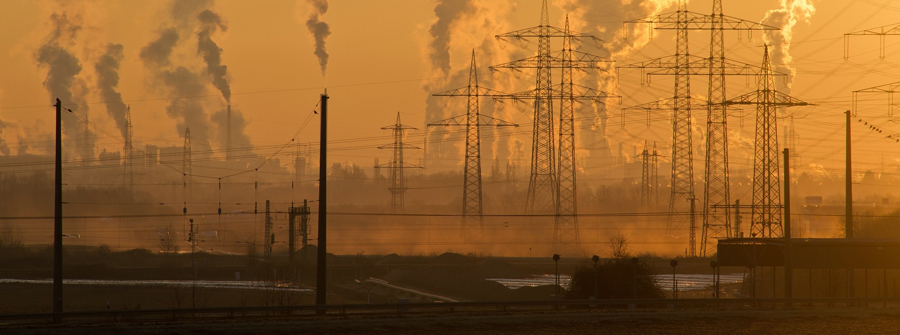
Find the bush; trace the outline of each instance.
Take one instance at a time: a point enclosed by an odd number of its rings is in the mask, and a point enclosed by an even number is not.
[[[654,280],[655,271],[647,263],[641,262],[633,263],[631,258],[620,257],[610,259],[601,260],[595,269],[593,262],[587,261],[578,268],[573,273],[567,298],[572,299],[586,299],[597,294],[597,299],[630,299],[634,297],[642,299],[649,299],[664,298],[663,292]]]

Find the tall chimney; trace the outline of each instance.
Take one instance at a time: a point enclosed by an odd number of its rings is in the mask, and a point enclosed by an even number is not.
[[[226,127],[226,150],[225,157],[226,161],[230,161],[232,158],[232,123],[231,106],[229,103],[227,106],[227,111],[226,116],[227,120]]]

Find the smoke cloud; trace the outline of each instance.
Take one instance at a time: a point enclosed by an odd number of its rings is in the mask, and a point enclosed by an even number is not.
[[[191,127],[191,142],[195,150],[206,151],[211,148],[209,138],[210,131],[209,118],[199,97],[207,94],[207,86],[200,71],[192,70],[192,64],[173,64],[173,59],[177,59],[182,62],[185,57],[173,57],[174,53],[178,51],[179,42],[186,42],[181,36],[190,36],[200,25],[199,14],[212,4],[211,1],[173,1],[169,13],[169,20],[159,32],[159,36],[140,50],[140,58],[146,68],[151,72],[154,87],[175,98],[166,106],[167,115],[177,122],[176,131],[179,136],[183,135],[186,127]]]
[[[508,72],[500,73],[495,77],[490,76],[487,68],[492,65],[523,57],[527,54],[521,50],[509,50],[503,41],[497,41],[494,36],[511,30],[507,19],[514,5],[507,1],[465,0],[438,0],[434,10],[435,18],[430,27],[423,52],[431,68],[430,79],[423,83],[423,88],[429,95],[426,101],[426,122],[435,122],[452,116],[466,113],[466,102],[460,98],[432,97],[430,94],[466,86],[468,79],[471,53],[475,49],[479,85],[502,91],[513,91],[516,81],[513,74]],[[464,128],[429,128],[428,140],[427,163],[429,169],[449,169],[456,171],[462,163],[464,141],[447,142],[451,132],[462,132]],[[492,136],[499,132],[507,132],[511,130],[484,127],[482,131],[482,154],[485,163],[494,160],[505,162],[509,160],[514,149],[513,136]],[[482,98],[479,113],[501,119],[511,121],[513,108],[506,105],[487,102],[490,98]]]
[[[95,65],[95,69],[97,74],[97,87],[106,105],[107,112],[111,118],[115,121],[124,138],[127,134],[126,127],[126,106],[122,100],[122,96],[117,90],[120,78],[118,72],[121,62],[124,57],[124,47],[120,44],[109,44],[104,54],[100,57]]]
[[[59,13],[55,12],[50,15],[51,30],[34,54],[34,58],[39,67],[46,69],[47,73],[43,85],[50,95],[51,100],[58,98],[65,108],[86,117],[88,110],[87,105],[81,103],[85,100],[82,96],[88,92],[82,84],[79,88],[81,94],[77,96],[72,92],[76,85],[77,77],[82,72],[82,66],[80,60],[68,48],[74,44],[78,34],[82,29],[82,13],[64,11]],[[71,151],[76,145],[80,147],[87,147],[89,151],[77,150],[83,160],[91,159],[93,155],[92,140],[94,136],[90,131],[86,132],[87,138],[80,126],[81,122],[72,118],[63,118],[62,125],[64,137],[65,151]],[[65,3],[60,3],[61,7],[65,9]],[[84,140],[90,142],[85,145]]]
[[[230,86],[226,77],[227,67],[222,64],[221,56],[222,50],[209,36],[218,29],[226,31],[227,27],[222,21],[218,14],[209,10],[204,10],[197,17],[201,24],[201,29],[198,35],[198,53],[203,59],[207,66],[207,72],[211,76],[213,85],[221,92],[227,103],[231,102],[231,91]]]
[[[318,59],[323,76],[326,72],[329,55],[326,48],[326,39],[331,34],[329,26],[326,22],[320,20],[320,16],[325,14],[328,9],[328,4],[327,0],[307,0],[312,9],[308,18],[305,23],[308,30],[315,40],[315,49],[314,53]]]
[[[205,0],[173,1],[168,20],[157,38],[146,45],[140,52],[140,56],[145,66],[154,73],[157,86],[176,98],[166,106],[167,115],[178,122],[177,127],[179,134],[183,134],[185,127],[191,127],[192,144],[197,146],[198,150],[210,150],[210,134],[216,129],[218,139],[224,146],[227,136],[227,118],[224,110],[217,112],[210,116],[206,111],[207,105],[196,97],[206,95],[209,82],[219,91],[227,104],[231,104],[232,93],[228,77],[227,67],[222,60],[223,49],[212,39],[217,32],[226,32],[228,28],[222,16],[213,10],[214,1]],[[247,122],[240,111],[232,109],[232,139],[235,144],[248,147],[253,146],[244,131]],[[179,47],[190,45],[191,40],[190,36],[197,36],[194,52],[203,65],[201,69],[183,53],[191,49]],[[210,122],[215,124],[214,130]]]
[[[230,154],[236,154],[237,156],[246,155],[246,148],[252,148],[252,143],[248,135],[246,135],[245,130],[249,122],[244,117],[243,113],[237,107],[232,107],[231,132],[232,148],[233,152]],[[227,131],[227,110],[220,110],[212,115],[211,120],[217,125],[218,133],[217,140],[221,143],[226,143],[228,134]]]
[[[677,4],[677,0],[596,1],[585,0],[555,0],[554,3],[569,15],[570,29],[595,36],[602,40],[601,52],[588,40],[577,46],[580,51],[602,55],[604,50],[612,60],[625,61],[650,42],[652,28],[646,24],[623,25],[622,22],[657,15]],[[612,158],[612,154],[607,136],[607,127],[609,116],[608,106],[601,104],[593,104],[593,108],[583,108],[576,111],[576,119],[581,125],[576,124],[576,129],[582,129],[577,137],[576,147],[582,147],[586,149],[575,154],[589,166],[610,166],[609,162],[603,162],[602,159]],[[617,81],[616,71],[605,71],[582,77],[583,85],[590,87],[597,87],[601,90],[611,94],[617,94]]]
[[[432,39],[430,44],[429,57],[432,67],[438,71],[445,77],[449,75],[451,70],[450,59],[451,26],[466,13],[474,12],[475,9],[472,0],[448,0],[440,1],[435,7],[434,12],[437,19],[430,27],[429,32]]]
[[[793,30],[797,23],[801,21],[808,23],[816,10],[811,0],[781,0],[780,3],[781,8],[769,10],[764,17],[761,23],[782,29],[777,31],[770,30],[765,32],[763,36],[764,42],[770,46],[773,65],[776,71],[788,73],[788,79],[785,87],[789,92],[792,85],[796,70],[792,65],[792,57],[790,53],[790,48],[794,33]]]

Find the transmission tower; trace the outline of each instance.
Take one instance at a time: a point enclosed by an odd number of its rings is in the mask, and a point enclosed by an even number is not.
[[[133,141],[133,129],[130,106],[126,106],[125,131],[125,143],[123,151],[124,155],[124,174],[127,179],[127,184],[130,188],[134,188],[134,182],[133,163],[134,157],[133,150],[134,152]]]
[[[645,210],[650,207],[652,190],[651,171],[651,166],[650,153],[647,146],[647,141],[645,141],[642,152],[640,153],[640,157],[642,165],[641,182],[641,207]]]
[[[93,158],[91,152],[91,138],[89,117],[89,113],[85,111],[84,120],[84,127],[82,143],[82,164],[86,166],[90,164]]]
[[[706,238],[730,237],[729,194],[729,180],[727,156],[726,108],[724,104],[725,98],[725,75],[755,75],[754,66],[745,63],[730,61],[725,58],[723,35],[724,30],[778,30],[776,28],[745,20],[723,16],[721,0],[714,0],[712,15],[705,15],[687,11],[685,1],[679,1],[679,8],[676,12],[628,22],[651,24],[657,29],[676,30],[676,55],[627,66],[623,68],[659,69],[646,75],[675,75],[675,84],[673,132],[672,185],[667,228],[670,232],[681,231],[687,226],[689,230],[689,256],[697,255],[695,234],[696,223],[692,221],[693,213],[684,216],[683,209],[694,198],[691,126],[690,128],[691,110],[689,75],[709,75],[709,92],[707,106],[707,121],[704,200],[703,211],[703,238],[699,255],[704,256],[708,253]],[[690,56],[688,50],[688,30],[711,30],[710,58]]]
[[[398,111],[395,125],[382,127],[381,129],[392,131],[394,140],[392,144],[378,147],[378,149],[392,149],[393,153],[391,161],[388,163],[378,167],[387,167],[390,172],[390,187],[388,188],[392,196],[391,203],[391,213],[404,213],[404,196],[407,189],[404,174],[404,169],[409,168],[421,168],[421,166],[413,166],[405,164],[404,159],[404,149],[420,149],[417,147],[404,143],[404,133],[408,130],[413,130],[417,128],[401,124],[400,115]]]
[[[548,24],[547,4],[545,0],[542,9],[541,22],[539,26],[498,35],[497,38],[538,39],[538,52],[536,56],[494,66],[490,69],[536,69],[537,76],[535,89],[500,97],[518,100],[533,100],[534,120],[531,171],[525,211],[530,214],[555,214],[554,243],[578,243],[574,143],[574,101],[590,100],[599,104],[612,96],[598,90],[574,84],[572,69],[605,69],[610,60],[602,57],[577,51],[572,48],[572,40],[589,39],[601,41],[590,35],[570,31],[567,17],[565,28],[561,29]],[[554,99],[560,100],[559,140],[559,153],[555,150],[553,104]],[[550,38],[563,38],[563,49],[557,53],[550,52]],[[554,68],[561,69],[561,80],[558,86],[552,85],[551,72]]]
[[[437,96],[457,97],[462,96],[467,97],[467,113],[462,115],[428,124],[428,126],[442,126],[447,127],[466,126],[466,141],[464,173],[462,234],[465,239],[467,231],[477,231],[483,234],[484,227],[483,220],[482,180],[480,146],[480,127],[515,127],[519,125],[480,114],[479,109],[479,97],[486,96],[502,96],[507,94],[479,86],[477,78],[477,70],[474,51],[473,49],[470,67],[468,86],[449,91],[433,94]]]
[[[774,76],[767,46],[766,45],[762,66],[762,70],[759,75],[757,91],[748,93],[726,101],[726,105],[739,104],[747,105],[752,104],[757,106],[757,115],[755,141],[752,214],[750,237],[767,238],[781,237],[783,233],[782,226],[782,210],[779,159],[780,152],[777,137],[778,129],[776,123],[778,109],[795,106],[805,106],[809,104],[785,94],[777,91],[774,81]]]

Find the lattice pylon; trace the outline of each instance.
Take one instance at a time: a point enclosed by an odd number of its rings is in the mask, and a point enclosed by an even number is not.
[[[679,5],[676,35],[676,53],[675,86],[673,98],[675,108],[673,112],[672,166],[671,181],[671,194],[668,208],[667,229],[670,233],[675,234],[679,231],[689,230],[689,255],[696,255],[696,243],[693,232],[696,226],[692,210],[691,203],[695,197],[694,192],[693,161],[693,140],[692,113],[690,101],[691,94],[690,87],[690,78],[688,70],[689,55],[687,10],[685,2],[681,1]]]
[[[725,104],[726,95],[724,41],[723,32],[724,17],[721,0],[714,0],[711,21],[710,67],[707,112],[707,125],[705,171],[705,179],[703,213],[703,232],[701,241],[700,256],[710,255],[715,248],[717,239],[731,237],[731,219],[729,207],[730,203],[728,153],[727,128],[727,108]]]
[[[538,63],[535,86],[536,94],[533,104],[534,108],[533,139],[532,148],[531,169],[526,204],[526,212],[530,214],[555,214],[557,206],[558,192],[558,175],[557,171],[553,109],[553,103],[550,97],[551,92],[550,43],[549,23],[547,1],[545,0],[542,5],[538,42]]]
[[[480,127],[486,126],[495,127],[516,127],[517,125],[509,122],[481,115],[479,105],[479,98],[483,96],[496,96],[508,94],[478,86],[475,53],[473,49],[471,60],[468,86],[463,88],[435,94],[435,96],[463,96],[467,98],[467,114],[429,124],[427,126],[465,126],[466,132],[466,140],[464,174],[462,230],[461,234],[466,241],[483,237],[484,230],[483,213],[482,174],[480,148]],[[473,232],[477,234],[469,234]]]
[[[768,50],[766,45],[763,60],[762,70],[759,76],[757,91],[749,93],[727,100],[725,104],[753,104],[757,106],[757,115],[755,137],[752,213],[750,237],[761,238],[773,238],[782,236],[782,214],[781,183],[779,163],[780,157],[777,135],[777,112],[779,107],[805,106],[810,104],[777,91],[774,81],[774,76]]]
[[[401,124],[400,114],[398,111],[395,124],[383,127],[380,129],[392,131],[393,143],[389,145],[377,147],[380,149],[392,149],[392,157],[390,162],[386,164],[390,174],[390,185],[388,189],[391,194],[391,212],[396,214],[405,212],[405,194],[407,190],[404,169],[409,168],[420,168],[417,166],[409,166],[404,163],[404,149],[418,149],[420,148],[404,143],[405,132],[416,128]]]
[[[127,185],[130,189],[134,187],[134,176],[133,167],[134,163],[133,130],[132,119],[131,117],[130,106],[126,106],[125,131],[125,142],[123,150],[124,156],[123,158],[124,176]]]
[[[713,15],[705,15],[686,11],[685,1],[679,1],[679,10],[673,14],[669,13],[630,22],[656,24],[657,29],[676,29],[676,54],[673,61],[669,58],[661,58],[635,65],[625,66],[625,68],[656,68],[660,70],[646,75],[676,75],[676,97],[679,89],[679,76],[686,79],[688,75],[710,75],[710,99],[724,100],[725,95],[724,75],[757,75],[750,70],[756,67],[725,59],[722,32],[725,28],[729,30],[771,30],[776,28],[750,21],[722,16],[721,0],[715,0],[713,4]],[[707,131],[713,133],[707,135],[707,154],[712,147],[712,157],[707,156],[706,180],[712,177],[712,182],[707,182],[704,191],[703,226],[704,236],[716,234],[706,234],[710,216],[706,214],[710,210],[706,205],[718,207],[722,198],[728,198],[727,136],[725,125],[725,111],[720,102],[717,107],[711,100],[707,105],[710,123]],[[690,197],[680,191],[676,174],[677,169],[687,168],[687,164],[680,164],[678,143],[673,143],[673,173],[669,215],[667,228],[676,232],[685,226],[689,226],[689,256],[697,256],[695,223],[693,211],[689,209],[687,215],[678,212],[678,203],[688,203],[691,209],[696,198],[691,190]],[[681,43],[687,43],[687,30],[712,30],[710,58],[691,56],[687,53],[687,47],[682,47],[684,53],[680,52]],[[729,221],[728,215],[716,214],[713,218],[713,227],[727,226]],[[677,113],[673,118],[673,139],[677,139],[678,127],[683,127],[684,121],[678,126]],[[705,254],[705,241],[700,250]],[[693,178],[692,165],[689,177]],[[689,127],[681,131],[690,131]],[[707,204],[709,198],[713,202]],[[678,110],[678,100],[675,104]],[[721,206],[729,205],[724,202]]]
[[[650,206],[652,195],[651,166],[651,159],[647,144],[647,141],[645,141],[643,149],[640,155],[642,166],[640,190],[641,192],[641,209],[646,210],[650,208]]]
[[[572,46],[572,39],[597,39],[590,35],[569,31],[568,18],[564,29],[548,26],[546,1],[544,1],[540,26],[498,35],[497,38],[539,38],[539,53],[535,56],[490,67],[513,69],[531,68],[537,71],[537,83],[534,89],[497,98],[519,100],[533,100],[535,110],[531,174],[528,197],[526,201],[526,214],[554,215],[554,245],[578,244],[577,222],[576,175],[574,144],[574,102],[584,100],[600,103],[613,96],[596,89],[574,84],[572,69],[604,69],[611,61],[603,57],[575,51]],[[558,152],[554,151],[556,147],[552,106],[552,100],[560,100],[559,139]],[[558,54],[551,54],[548,41],[552,38],[563,38],[563,50]],[[551,69],[561,69],[562,74],[559,87],[552,85],[550,78]]]
[[[565,27],[565,36],[563,40],[563,61],[567,66],[562,67],[561,84],[561,91],[559,125],[559,167],[557,213],[554,232],[554,244],[579,244],[576,193],[575,138],[574,115],[574,96],[573,67],[574,57],[568,18],[566,16]]]

